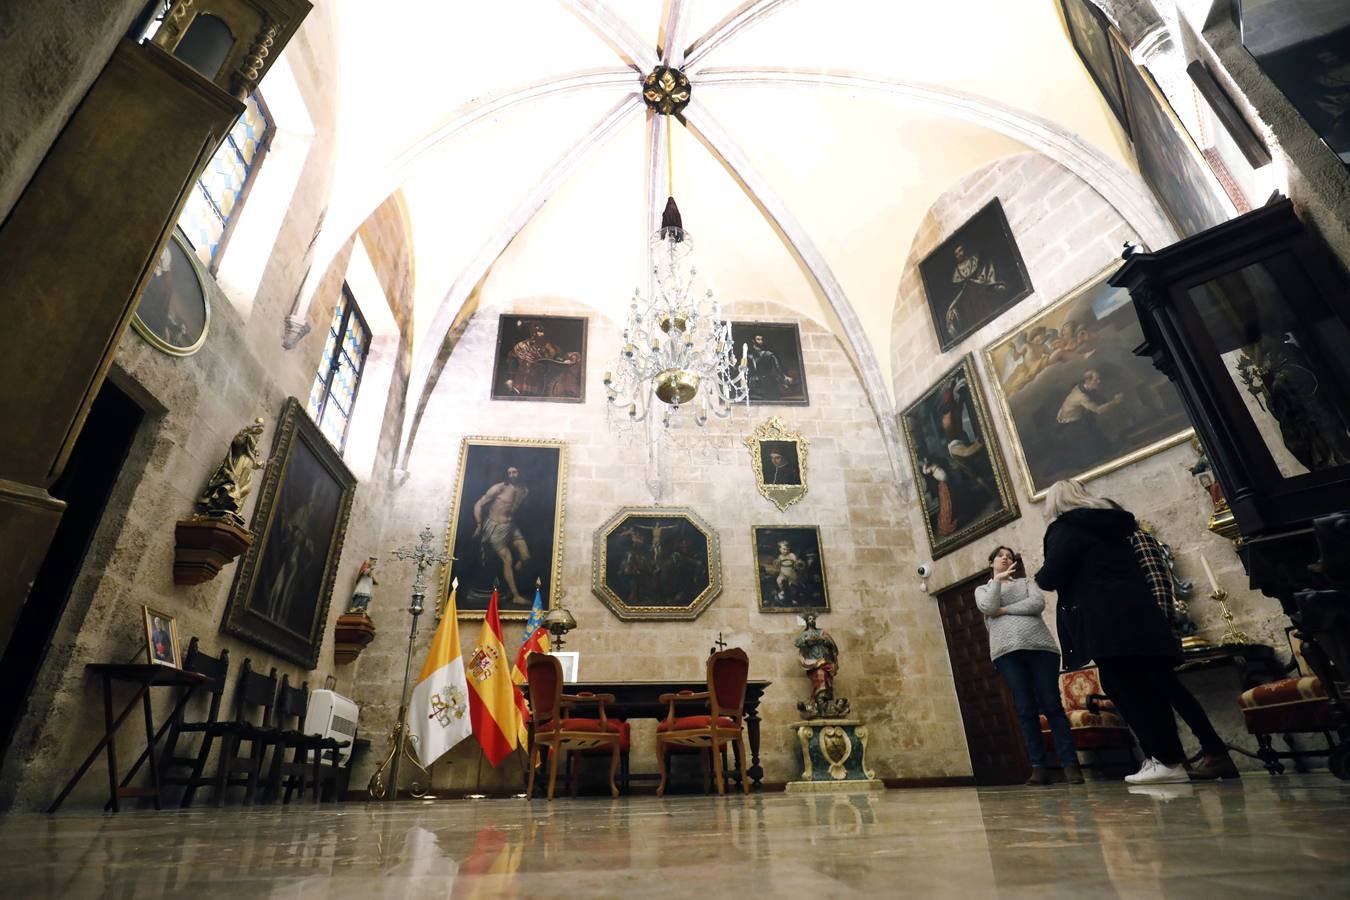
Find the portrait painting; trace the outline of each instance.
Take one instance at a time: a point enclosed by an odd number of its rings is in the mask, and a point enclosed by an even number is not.
[[[807,492],[806,470],[809,441],[794,429],[788,427],[780,417],[774,416],[758,425],[753,434],[744,440],[750,456],[751,465],[760,494],[778,507],[781,512],[802,498]]]
[[[730,322],[733,345],[731,349],[736,361],[745,356],[750,405],[809,405],[799,326],[795,323],[734,322]]]
[[[209,305],[204,282],[195,256],[176,229],[161,252],[142,294],[132,321],[133,329],[154,347],[169,355],[186,356],[195,353],[204,343],[209,326]]]
[[[1060,0],[1072,44],[1122,128],[1129,134],[1129,128],[1125,109],[1123,92],[1113,57],[1110,25],[1102,11],[1089,0]]]
[[[947,350],[1033,292],[1033,287],[1000,201],[997,196],[919,262],[919,271],[941,350]]]
[[[455,558],[443,571],[440,598],[448,597],[450,578],[458,578],[457,610],[460,618],[480,619],[486,614],[494,588],[499,592],[499,615],[504,620],[528,618],[537,588],[546,609],[554,605],[560,584],[567,451],[562,441],[480,437],[467,437],[461,443],[457,484],[447,531],[448,552]]]
[[[933,557],[940,557],[1021,516],[978,382],[973,356],[968,354],[900,415],[923,510],[924,521]]]
[[[688,508],[660,507],[624,507],[606,521],[594,534],[593,591],[621,620],[695,619],[721,591],[720,547],[715,531],[700,517]]]
[[[564,402],[584,402],[587,332],[587,318],[539,315],[502,314],[499,320],[491,396],[495,400],[526,400]]]
[[[818,526],[753,526],[752,537],[758,575],[757,584],[758,603],[760,612],[829,612],[828,588]]]
[[[1039,314],[990,345],[984,352],[998,401],[1009,427],[1030,495],[1039,501],[1053,483],[1064,478],[1092,479],[1187,438],[1191,426],[1177,390],[1149,359],[1134,355],[1133,350],[1143,342],[1143,334],[1127,289],[1111,287],[1106,281],[1120,264],[1112,264]]]
[[[256,537],[239,564],[222,628],[309,669],[316,666],[357,481],[295,397],[288,397],[265,469],[250,529]]]
[[[181,668],[181,661],[175,617],[143,605],[142,607],[147,649],[147,659],[153,664]]]
[[[1112,44],[1124,87],[1134,149],[1141,173],[1181,236],[1186,237],[1227,221],[1235,215],[1236,211],[1217,178],[1148,72],[1134,65],[1118,39],[1113,38]]]

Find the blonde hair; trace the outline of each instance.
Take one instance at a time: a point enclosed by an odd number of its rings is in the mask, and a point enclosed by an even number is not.
[[[1074,509],[1086,508],[1105,509],[1114,508],[1110,501],[1091,494],[1078,480],[1066,479],[1057,482],[1049,488],[1046,497],[1047,513],[1051,519],[1055,519],[1064,513]]]

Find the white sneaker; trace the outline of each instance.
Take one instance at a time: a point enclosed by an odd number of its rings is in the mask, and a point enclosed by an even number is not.
[[[1178,784],[1190,782],[1190,777],[1183,764],[1171,768],[1152,758],[1145,760],[1139,772],[1126,777],[1125,781],[1130,784]]]
[[[1147,783],[1147,777],[1158,764],[1156,760],[1152,758],[1145,758],[1140,768],[1136,773],[1125,776],[1124,781],[1131,784],[1142,783]]]

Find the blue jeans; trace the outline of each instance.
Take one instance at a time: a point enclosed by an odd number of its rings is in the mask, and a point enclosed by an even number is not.
[[[1046,715],[1061,766],[1078,765],[1069,724],[1060,700],[1058,680],[1060,658],[1058,654],[1042,650],[1015,650],[994,659],[994,666],[1008,684],[1012,692],[1030,762],[1034,766],[1044,766],[1045,752],[1038,714]]]

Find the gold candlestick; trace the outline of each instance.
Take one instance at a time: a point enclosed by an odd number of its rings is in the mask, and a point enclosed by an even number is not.
[[[1216,588],[1210,595],[1211,599],[1217,601],[1221,607],[1223,617],[1226,623],[1226,627],[1218,642],[1222,645],[1239,644],[1251,644],[1256,643],[1234,624],[1234,616],[1226,602],[1228,595],[1223,588]]]

